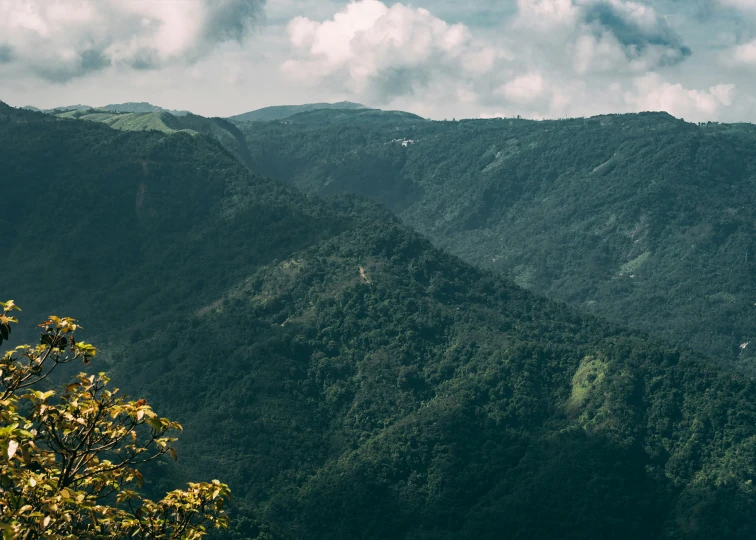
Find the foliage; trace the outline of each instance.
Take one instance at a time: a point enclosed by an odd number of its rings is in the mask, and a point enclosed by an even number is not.
[[[284,535],[296,538],[396,538],[445,540],[455,538],[567,538],[748,539],[756,534],[756,495],[753,491],[756,430],[755,383],[683,347],[672,347],[529,293],[499,275],[469,265],[437,249],[375,203],[351,195],[322,200],[250,174],[221,146],[204,136],[116,131],[98,124],[0,110],[0,158],[6,174],[2,192],[12,211],[2,215],[7,248],[3,253],[4,283],[20,293],[27,313],[53,303],[56,311],[87,313],[88,331],[108,344],[109,355],[98,355],[130,393],[137,391],[170,417],[181,418],[186,428],[177,447],[183,457],[180,475],[226,477],[235,495],[232,511],[237,520],[222,537],[237,539]],[[361,131],[340,112],[332,127],[342,126],[345,149]],[[386,146],[386,159],[412,155],[398,144]],[[374,117],[395,130],[398,115],[386,113]],[[408,131],[420,122],[406,117]],[[391,138],[415,138],[409,131]]]
[[[364,105],[345,101],[336,103],[316,103],[299,105],[279,106],[275,106],[267,107],[244,113],[230,117],[229,120],[240,121],[267,121],[284,119],[296,114],[321,109],[338,109],[342,110],[367,109]]]
[[[357,193],[376,199],[398,214],[403,221],[442,247],[470,262],[505,273],[522,286],[591,312],[702,351],[754,373],[756,303],[756,203],[753,186],[756,175],[756,128],[748,124],[689,124],[661,112],[549,121],[503,119],[438,122],[406,119],[386,113],[376,116],[318,111],[295,116],[282,123],[240,124],[253,155],[251,169],[317,194]]]
[[[0,361],[0,447],[3,457],[0,467],[0,527],[4,538],[110,538],[135,537],[152,539],[199,538],[205,534],[207,525],[224,528],[228,525],[223,506],[230,493],[228,486],[215,480],[211,483],[190,483],[187,491],[174,490],[157,502],[145,498],[132,488],[142,486],[143,476],[136,467],[168,454],[176,458],[171,433],[181,429],[178,423],[157,416],[145,400],[129,401],[119,395],[118,389],[108,390],[108,376],[79,374],[61,393],[36,389],[58,366],[81,360],[87,365],[97,352],[93,346],[74,338],[79,325],[74,319],[53,316],[39,325],[43,330],[39,346],[22,345],[5,353]],[[0,341],[9,337],[11,324],[17,322],[9,313],[19,308],[12,301],[0,302]]]
[[[103,108],[83,108],[59,113],[55,110],[55,115],[60,118],[75,119],[103,123],[115,129],[126,131],[156,131],[167,134],[182,133],[192,135],[204,134],[211,136],[220,142],[243,163],[249,165],[251,158],[243,136],[233,123],[220,118],[206,118],[183,111],[167,111],[162,109],[151,111],[146,110],[154,106],[139,103],[120,106],[111,106]],[[134,111],[126,112],[130,109],[139,109]]]

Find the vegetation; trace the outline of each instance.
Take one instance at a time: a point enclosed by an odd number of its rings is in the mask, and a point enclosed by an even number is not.
[[[228,486],[215,480],[211,483],[190,483],[187,490],[173,490],[157,503],[145,498],[133,488],[142,486],[144,479],[137,467],[167,454],[177,457],[171,433],[181,429],[179,424],[156,415],[145,400],[129,401],[107,387],[109,380],[103,373],[96,375],[79,374],[61,393],[36,389],[60,366],[81,360],[88,365],[97,352],[93,346],[74,338],[79,325],[74,319],[53,317],[40,324],[42,335],[38,346],[22,345],[6,352],[0,359],[0,447],[3,457],[0,463],[0,528],[4,538],[111,538],[134,537],[149,539],[201,538],[206,532],[206,525],[223,529],[228,525],[223,506],[230,493]],[[10,313],[18,308],[13,301],[0,302],[0,343],[9,338],[15,320]]]
[[[81,104],[42,110],[32,106],[22,107],[28,110],[61,116],[62,113],[79,111],[96,110],[105,112],[128,113],[143,113],[162,112],[169,113],[175,116],[182,116],[190,113],[184,110],[170,110],[144,102],[127,102],[129,103],[111,104],[100,107],[94,107],[87,105],[81,105]]]
[[[226,479],[235,495],[227,537],[235,540],[284,534],[296,538],[395,538],[443,540],[457,538],[567,538],[748,539],[756,536],[756,494],[753,487],[756,432],[755,383],[684,347],[672,347],[527,292],[496,273],[471,266],[437,249],[374,202],[350,195],[323,200],[248,173],[216,140],[200,135],[116,131],[98,123],[67,120],[0,106],[0,161],[4,168],[3,196],[12,211],[2,214],[4,283],[31,312],[78,312],[91,322],[87,329],[111,354],[98,356],[129,393],[139,392],[170,417],[181,419],[186,428],[176,447],[183,458],[174,470],[182,479],[208,475]],[[375,122],[407,121],[408,130],[418,120],[396,114],[373,112]],[[395,145],[407,157],[414,148]]]
[[[229,120],[242,121],[264,121],[279,120],[287,118],[295,114],[316,110],[325,109],[350,110],[361,109],[368,108],[361,104],[344,101],[336,103],[316,103],[299,105],[279,106],[266,107],[230,117]]]
[[[357,111],[318,111],[290,117],[286,123],[241,125],[253,156],[252,169],[315,194],[355,193],[370,196],[396,212],[403,221],[442,247],[470,262],[504,273],[521,285],[590,312],[704,351],[754,374],[754,346],[756,325],[756,201],[753,187],[756,174],[756,127],[749,124],[690,124],[660,112],[541,122],[513,119],[431,122],[385,113],[367,116]]]
[[[183,116],[191,113],[185,110],[170,110],[144,102],[127,102],[129,103],[113,104],[106,105],[100,108],[108,111],[119,112],[135,112],[139,113],[162,112],[169,113],[175,116]]]

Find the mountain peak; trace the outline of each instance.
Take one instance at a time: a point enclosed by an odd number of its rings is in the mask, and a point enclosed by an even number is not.
[[[177,116],[182,116],[190,113],[189,111],[183,110],[176,110],[166,109],[152,104],[148,102],[125,102],[127,103],[115,104],[109,104],[98,108],[101,109],[116,112],[167,112]]]
[[[296,105],[283,105],[266,107],[237,115],[228,118],[237,121],[267,121],[284,119],[299,113],[322,109],[353,110],[370,108],[362,104],[346,101],[332,103],[315,103]]]

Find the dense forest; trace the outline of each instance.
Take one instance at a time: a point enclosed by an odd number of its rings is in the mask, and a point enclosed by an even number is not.
[[[375,202],[353,195],[323,199],[251,173],[218,141],[200,133],[116,130],[106,126],[0,106],[0,161],[3,165],[1,226],[4,234],[2,295],[15,298],[31,322],[52,312],[78,317],[107,368],[128,393],[147,396],[156,411],[184,424],[177,467],[161,463],[151,474],[163,474],[160,487],[184,478],[227,481],[233,492],[232,525],[227,537],[455,539],[459,538],[752,538],[756,533],[756,494],[753,489],[756,430],[756,387],[752,381],[683,346],[672,346],[537,296],[498,273],[475,267],[442,251]],[[331,141],[347,163],[357,132],[384,146],[384,158],[410,161],[423,139],[424,121],[409,114],[357,111],[337,114],[331,123],[252,124],[245,128],[252,153],[268,175],[282,165],[270,148],[254,144],[253,133],[269,130],[270,140],[318,153],[313,132],[344,133],[341,144]],[[404,219],[424,206],[433,191],[418,178],[407,194]],[[626,121],[669,123],[670,136],[699,128],[668,118],[637,116]],[[390,130],[417,141],[406,146],[380,140]],[[606,237],[620,242],[626,222],[623,213]],[[365,165],[355,177],[369,187],[377,166]],[[462,123],[437,124],[439,130],[459,130],[459,141],[469,140]],[[351,113],[373,126],[371,130],[339,119]],[[456,175],[439,165],[439,186]],[[669,304],[670,333],[681,332]],[[386,176],[399,189],[407,181],[403,175]],[[741,239],[745,224],[727,236]],[[504,136],[494,121],[490,137]],[[19,327],[11,345],[26,335]],[[292,167],[304,166],[292,152]],[[499,200],[491,190],[481,200]],[[527,192],[525,168],[521,194]]]
[[[504,273],[522,286],[590,312],[700,350],[753,373],[756,314],[756,190],[756,127],[749,124],[690,124],[661,112],[552,121],[513,119],[430,121],[404,113],[374,111],[319,111],[297,114],[281,122],[239,122],[253,158],[251,169],[318,195],[353,193],[366,195],[386,205],[411,227],[430,238],[434,244],[480,266]]]
[[[234,124],[222,118],[206,118],[184,111],[181,115],[163,110],[144,110],[148,109],[161,109],[146,103],[130,103],[100,108],[81,107],[63,111],[56,109],[48,113],[60,118],[73,119],[102,123],[116,129],[126,131],[157,131],[168,134],[180,132],[192,135],[205,134],[217,140],[247,166],[252,167],[251,159],[244,136]]]

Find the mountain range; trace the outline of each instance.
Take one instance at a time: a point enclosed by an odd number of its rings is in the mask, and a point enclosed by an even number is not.
[[[189,111],[179,110],[171,110],[156,106],[146,102],[127,102],[129,103],[111,104],[99,107],[95,107],[80,104],[67,106],[58,107],[42,110],[32,106],[26,106],[24,109],[51,114],[58,114],[68,112],[95,110],[109,112],[118,112],[145,113],[160,112],[169,113],[176,116],[182,116],[190,113]]]
[[[178,468],[165,478],[223,479],[233,488],[235,520],[227,538],[256,538],[260,519],[284,538],[457,538],[752,538],[756,532],[756,495],[753,488],[756,429],[756,388],[751,378],[732,369],[733,358],[709,358],[682,341],[672,301],[647,311],[648,318],[669,320],[675,345],[534,294],[515,282],[555,295],[551,272],[570,270],[559,282],[574,291],[582,279],[605,279],[602,268],[658,280],[650,270],[673,256],[664,251],[679,235],[694,235],[703,253],[729,257],[731,242],[748,242],[745,186],[751,170],[749,126],[693,126],[664,115],[637,115],[548,123],[507,120],[435,123],[403,112],[317,110],[296,115],[285,123],[237,123],[250,158],[243,164],[214,129],[222,120],[161,117],[165,129],[124,129],[123,114],[109,125],[0,106],[0,161],[2,168],[3,287],[24,307],[25,324],[54,312],[78,317],[104,353],[100,363],[126,391],[149,397],[157,411],[184,423]],[[747,287],[744,279],[722,261],[708,261],[712,286],[734,295]],[[511,244],[507,257],[534,265],[529,280],[513,266],[471,265],[438,245],[478,263]],[[708,315],[712,344],[730,322],[728,310]],[[709,232],[683,228],[714,217]],[[714,193],[720,196],[695,205],[692,198]],[[606,248],[608,263],[589,256]],[[642,327],[634,310],[626,322]],[[717,213],[740,199],[743,207]],[[368,196],[398,211],[401,220]]]
[[[241,114],[229,117],[230,120],[241,121],[268,121],[284,119],[300,113],[318,110],[353,110],[368,109],[362,104],[345,101],[334,103],[315,103],[299,105],[287,105],[266,107]]]
[[[699,350],[752,373],[756,338],[756,190],[756,127],[750,124],[690,124],[661,112],[552,121],[533,121],[516,118],[438,122],[380,112],[368,117],[359,111],[319,112],[292,116],[287,123],[239,124],[252,155],[251,169],[317,195],[348,193],[366,195],[386,205],[408,225],[466,261],[505,274],[520,285],[589,312]]]
[[[365,105],[346,101],[334,103],[315,103],[296,105],[286,105],[266,107],[229,117],[230,120],[241,121],[267,121],[284,119],[299,113],[320,110],[348,110],[369,109]],[[96,107],[82,104],[58,107],[43,110],[32,106],[27,106],[23,109],[57,115],[64,113],[75,113],[79,111],[92,111],[96,113],[106,112],[111,113],[167,113],[178,117],[192,114],[185,110],[166,109],[147,102],[128,102],[119,104],[112,104]]]

